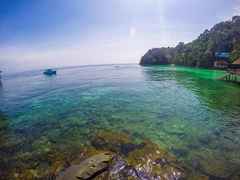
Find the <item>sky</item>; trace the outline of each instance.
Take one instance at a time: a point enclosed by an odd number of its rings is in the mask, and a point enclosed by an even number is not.
[[[10,0],[0,0],[0,69],[9,72],[14,72],[52,67],[58,67],[82,65],[107,64],[138,63],[140,59],[148,49],[156,47],[169,46],[174,46],[179,42],[190,42],[206,29],[210,28],[216,23],[230,19],[232,16],[240,14],[240,0],[131,0]]]

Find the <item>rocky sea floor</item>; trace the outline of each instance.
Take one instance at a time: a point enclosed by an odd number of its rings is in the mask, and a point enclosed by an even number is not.
[[[0,166],[0,179],[5,180],[15,179],[18,180],[32,180],[36,179],[43,180],[78,180],[76,179],[87,180],[93,179],[100,180],[124,180],[126,179],[133,180],[218,180],[226,179],[227,180],[236,180],[240,179],[240,172],[236,171],[227,176],[216,176],[224,171],[225,166],[220,163],[214,166],[208,166],[202,167],[200,161],[192,161],[192,164],[187,164],[183,161],[179,160],[176,156],[147,139],[133,137],[129,132],[116,132],[109,130],[100,130],[91,135],[86,136],[89,143],[86,145],[81,145],[77,147],[68,149],[63,143],[62,147],[54,147],[54,143],[47,139],[40,139],[34,142],[32,152],[24,152],[25,147],[17,142],[9,142],[0,148],[1,155]],[[0,121],[1,143],[4,141],[4,123],[7,119],[1,115]],[[15,155],[9,159],[9,154]],[[18,151],[17,156],[14,154]]]
[[[218,173],[220,168],[222,170],[221,164],[217,164],[213,167],[203,170],[198,161],[192,162],[192,167],[179,160],[174,155],[163,149],[156,144],[147,139],[135,141],[130,135],[125,132],[120,133],[106,130],[98,132],[93,136],[88,137],[90,144],[87,146],[83,146],[74,152],[69,149],[65,151],[60,151],[50,146],[51,142],[41,142],[42,146],[38,146],[38,150],[31,153],[21,153],[10,162],[2,156],[1,164],[0,179],[33,180],[31,179],[62,180],[75,180],[79,179],[86,180],[92,179],[101,180],[123,180],[127,179],[132,180],[216,180],[220,179],[238,180],[240,177],[240,173],[237,171],[229,176],[227,177],[218,177],[213,174]],[[16,147],[9,146],[11,147],[6,147],[6,153],[11,153]],[[12,169],[8,167],[13,163]],[[1,150],[1,155],[3,155],[2,148]]]

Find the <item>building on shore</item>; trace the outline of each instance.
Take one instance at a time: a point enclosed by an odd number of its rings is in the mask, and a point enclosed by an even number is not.
[[[229,63],[227,61],[223,60],[216,60],[214,63],[214,67],[220,69],[224,69],[228,67]]]
[[[214,67],[217,68],[222,69],[226,69],[228,66],[229,65],[230,53],[226,52],[216,52],[215,55]]]

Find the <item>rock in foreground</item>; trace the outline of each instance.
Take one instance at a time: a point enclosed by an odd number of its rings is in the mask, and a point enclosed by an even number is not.
[[[147,141],[140,144],[136,144],[130,143],[132,139],[126,136],[128,135],[117,135],[109,133],[102,133],[104,134],[99,134],[94,138],[92,143],[97,147],[96,154],[86,159],[79,164],[70,166],[62,175],[57,178],[57,180],[75,180],[80,179],[85,180],[89,179],[106,180],[106,179],[111,180],[161,180],[179,180],[185,178],[186,174],[185,170],[178,165],[176,159],[165,151],[161,149],[155,144],[151,142]],[[114,152],[109,154],[108,148]],[[127,147],[127,151],[123,148]],[[119,150],[118,152],[115,150]],[[104,153],[101,151],[105,151]]]
[[[75,180],[80,179],[84,180],[91,179],[104,172],[108,169],[109,165],[109,163],[112,159],[113,158],[113,154],[106,152],[104,153],[100,153],[88,158],[82,162],[78,165],[74,165],[69,168],[61,175],[56,179],[61,180]]]

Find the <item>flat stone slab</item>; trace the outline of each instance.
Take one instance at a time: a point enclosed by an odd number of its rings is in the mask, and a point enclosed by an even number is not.
[[[113,154],[106,152],[105,152],[93,156],[85,160],[81,163],[79,165],[75,165],[71,166],[56,179],[59,180],[87,180],[92,178],[102,173],[107,170],[109,166],[109,162],[112,160],[113,156]]]

